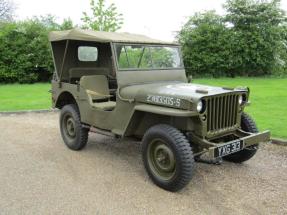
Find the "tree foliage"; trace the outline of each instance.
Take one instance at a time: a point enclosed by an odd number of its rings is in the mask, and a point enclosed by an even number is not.
[[[53,62],[51,57],[49,41],[48,40],[48,32],[55,30],[61,30],[69,28],[74,25],[70,22],[64,21],[63,24],[57,24],[53,16],[48,15],[44,17],[36,17],[23,21],[2,24],[0,28],[0,82],[5,83],[12,82],[27,83],[31,83],[39,81],[48,81],[52,75],[53,69]]]
[[[228,0],[224,6],[227,12],[226,16],[219,16],[212,11],[196,14],[190,18],[179,33],[178,38],[183,47],[184,61],[188,72],[195,75],[230,76],[242,75],[255,76],[267,75],[279,73],[283,68],[287,59],[286,56],[286,40],[284,26],[286,19],[285,13],[280,8],[279,0],[266,1],[244,0]]]
[[[118,30],[122,27],[123,23],[123,16],[122,14],[117,12],[117,8],[114,3],[113,3],[106,7],[105,2],[105,0],[91,0],[90,3],[91,10],[92,14],[89,15],[87,12],[83,12],[83,16],[82,20],[85,24],[84,28],[87,28],[99,31],[109,31],[114,32]]]
[[[13,17],[15,8],[15,6],[13,2],[9,0],[0,0],[0,21],[11,21]]]
[[[228,46],[228,42],[230,37],[230,33],[226,27],[224,22],[222,18],[213,11],[202,13],[198,13],[193,16],[189,20],[184,26],[179,35],[179,41],[182,45],[182,49],[184,60],[185,66],[188,72],[194,75],[210,75],[219,76],[224,74],[228,71],[230,62],[230,54],[231,50]]]

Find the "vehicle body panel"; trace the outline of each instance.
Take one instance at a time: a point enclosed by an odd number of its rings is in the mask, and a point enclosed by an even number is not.
[[[121,137],[142,137],[147,129],[156,124],[169,124],[192,137],[191,142],[196,145],[194,153],[202,153],[209,149],[213,152],[215,147],[225,142],[225,137],[232,136],[244,140],[247,147],[260,141],[266,141],[271,135],[267,132],[254,135],[248,134],[240,135],[240,126],[241,114],[248,103],[249,89],[244,87],[236,88],[224,88],[188,83],[184,68],[166,69],[159,69],[119,70],[115,46],[120,43],[127,44],[142,44],[164,46],[179,46],[174,43],[168,43],[136,35],[115,33],[106,33],[77,30],[58,32],[51,33],[50,38],[56,71],[52,83],[52,95],[53,107],[60,108],[72,100],[77,103],[83,125],[90,126],[109,132]],[[81,77],[91,75],[103,75],[107,77],[110,85],[112,79],[118,85],[114,88],[109,86],[111,95],[109,95],[116,103],[113,109],[109,110],[100,109],[93,105],[94,101],[88,93],[86,88],[80,84]],[[76,54],[79,46],[90,46],[97,47],[99,55],[97,62],[80,62]],[[196,109],[199,102],[203,103],[205,109],[201,113]],[[239,101],[240,96],[245,98],[245,103],[240,106]]]

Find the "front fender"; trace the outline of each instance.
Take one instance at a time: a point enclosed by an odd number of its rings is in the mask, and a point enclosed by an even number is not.
[[[124,136],[143,136],[147,129],[148,129],[154,125],[159,124],[169,124],[179,129],[183,129],[187,127],[187,123],[190,118],[198,115],[198,113],[193,111],[176,109],[174,108],[144,104],[138,104],[134,106],[133,112],[131,115],[129,122],[124,130]]]

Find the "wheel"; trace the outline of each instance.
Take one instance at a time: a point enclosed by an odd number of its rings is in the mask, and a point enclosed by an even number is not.
[[[258,148],[258,144],[255,144],[240,151],[230,155],[223,157],[224,160],[236,163],[241,163],[246,161],[252,158],[256,153]],[[247,113],[243,113],[241,119],[241,127],[244,131],[252,133],[258,133],[258,130],[255,122]]]
[[[170,191],[177,191],[181,189],[188,184],[191,179],[193,174],[194,164],[194,159],[191,146],[184,135],[180,131],[175,128],[168,125],[157,125],[150,128],[145,134],[143,138],[142,145],[142,156],[144,165],[147,172],[150,177],[155,184],[164,189]]]
[[[67,147],[73,150],[80,150],[84,148],[86,146],[88,138],[88,134],[89,130],[87,128],[83,128],[81,124],[80,118],[80,114],[77,106],[73,104],[68,104],[70,105],[66,105],[61,109],[60,116],[60,125],[61,135]]]

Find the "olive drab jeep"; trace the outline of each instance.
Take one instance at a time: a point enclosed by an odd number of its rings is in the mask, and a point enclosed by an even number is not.
[[[249,104],[249,89],[244,87],[232,88],[215,87],[188,83],[183,64],[179,44],[166,42],[140,35],[125,33],[97,32],[88,30],[73,29],[72,30],[51,32],[49,36],[54,60],[55,72],[52,82],[52,103],[54,108],[60,109],[60,128],[62,137],[67,147],[73,150],[81,150],[87,145],[89,131],[120,138],[133,138],[142,141],[142,155],[144,167],[153,182],[161,188],[171,191],[178,191],[189,183],[192,177],[194,170],[195,161],[218,162],[222,159],[231,162],[240,163],[248,160],[254,156],[258,148],[259,143],[270,141],[270,131],[258,132],[256,125],[250,116],[244,112],[244,108]]]

